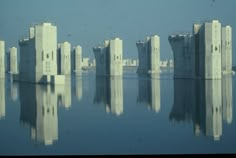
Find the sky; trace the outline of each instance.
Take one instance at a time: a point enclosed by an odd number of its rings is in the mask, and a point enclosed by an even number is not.
[[[137,40],[143,40],[148,36],[156,34],[160,36],[161,50],[161,60],[169,59],[173,59],[173,54],[167,36],[177,32],[192,32],[192,26],[194,22],[217,19],[224,25],[231,25],[233,30],[233,64],[236,65],[236,55],[234,55],[235,42],[234,42],[236,23],[236,0],[0,0],[0,39],[4,40],[6,44],[6,50],[14,46],[19,48],[18,43],[19,38],[28,37],[28,30],[30,26],[44,22],[51,22],[57,26],[58,34],[58,43],[66,41],[70,42],[72,46],[81,45],[83,50],[83,57],[87,57],[94,58],[92,47],[102,44],[104,40],[118,37],[123,40],[123,58],[127,58],[138,59],[138,54],[136,44]]]

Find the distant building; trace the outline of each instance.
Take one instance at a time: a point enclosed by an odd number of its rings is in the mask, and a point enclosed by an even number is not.
[[[78,45],[79,46],[76,46],[73,50],[73,55],[74,57],[73,58],[74,62],[73,60],[74,64],[74,68],[73,66],[74,72],[78,72],[82,70],[82,65],[83,67],[82,63],[83,65],[82,60],[82,47]]]
[[[0,78],[5,78],[5,42],[0,40]]]
[[[71,44],[68,42],[64,42],[60,44],[58,44],[58,74],[65,75],[70,75],[71,73]]]
[[[95,47],[93,49],[96,62],[96,75],[100,75],[117,76],[122,76],[123,74],[123,62],[122,64],[123,56],[123,44],[121,39],[117,38],[113,39],[108,41],[107,39],[104,43],[103,46]]]
[[[19,40],[20,52],[20,64],[19,79],[24,81],[36,83],[43,83],[60,84],[64,84],[65,79],[64,75],[58,75],[57,70],[58,67],[57,62],[57,27],[52,25],[51,23],[43,23],[30,28],[29,34],[30,32],[29,39],[25,39]]]
[[[222,69],[223,73],[232,73],[232,28],[229,26],[224,26],[226,27],[222,27],[222,37],[221,41],[222,45]]]
[[[159,73],[160,71],[160,37],[156,35],[149,37],[147,37],[145,41],[138,41],[136,44],[138,51],[139,62],[139,66],[137,72],[137,73],[142,74],[146,74]]]
[[[9,59],[8,62],[9,60],[8,66],[9,64],[9,73],[14,74],[18,74],[18,67],[17,52],[17,48],[15,47],[13,47],[9,49]]]
[[[82,67],[89,67],[90,63],[89,64],[90,59],[88,58],[83,58],[82,61]]]

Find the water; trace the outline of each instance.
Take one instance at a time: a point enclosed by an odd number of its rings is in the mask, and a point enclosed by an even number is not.
[[[235,135],[236,129],[235,117],[233,104],[235,103],[235,76],[225,78],[221,80],[211,81],[211,80],[196,82],[189,80],[173,80],[173,73],[165,70],[160,76],[156,76],[152,78],[144,77],[138,77],[134,71],[128,70],[124,72],[123,79],[117,78],[96,78],[95,73],[92,69],[79,76],[72,75],[67,81],[66,86],[44,86],[25,83],[12,82],[9,75],[5,80],[0,80],[0,155],[88,155],[113,154],[117,155],[128,154],[187,154],[210,153],[235,153],[236,139]]]

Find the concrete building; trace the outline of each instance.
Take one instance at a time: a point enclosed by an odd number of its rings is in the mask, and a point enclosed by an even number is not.
[[[5,106],[6,102],[5,95],[5,79],[1,78],[0,81],[0,120],[4,118],[5,118],[5,112],[6,112],[5,108],[6,104]]]
[[[116,115],[118,116],[122,114],[123,114],[123,81],[122,77],[96,76],[96,93],[94,99],[94,103],[97,104],[103,103],[105,106],[107,114],[108,113],[112,112],[111,113]]]
[[[123,74],[123,62],[122,64],[123,56],[123,43],[121,39],[117,38],[110,40],[105,40],[103,46],[94,47],[93,50],[96,62],[96,75],[100,75],[117,76],[122,76]]]
[[[58,44],[58,74],[65,75],[70,75],[71,73],[71,44],[68,42],[65,42]]]
[[[222,70],[223,74],[232,73],[232,28],[229,26],[224,26],[226,27],[222,27],[222,36],[221,34],[222,38],[221,40],[222,48]]]
[[[193,49],[193,40],[192,35],[188,33],[183,33],[185,34],[174,34],[169,36],[168,39],[171,46],[173,52],[174,62],[174,78],[194,78],[195,76],[195,55]]]
[[[18,74],[18,67],[17,52],[17,48],[15,47],[13,47],[9,49],[9,58],[8,62],[9,60],[8,66],[9,64],[9,73],[12,74]]]
[[[193,27],[195,57],[196,57],[195,64],[196,77],[202,78],[205,79],[221,79],[222,70],[221,63],[221,54],[222,50],[221,43],[221,23],[217,20],[212,20],[212,21],[201,23],[203,24],[194,24]]]
[[[137,72],[137,73],[142,74],[146,74],[159,73],[160,71],[160,37],[156,35],[149,37],[147,37],[145,41],[140,41],[136,42],[136,45],[138,50],[139,66]]]
[[[89,67],[91,65],[89,63],[90,59],[86,57],[82,59],[82,67]]]
[[[140,103],[144,103],[147,105],[148,109],[150,109],[158,113],[159,112],[161,107],[160,108],[161,103],[160,90],[160,75],[158,74],[154,74],[156,75],[153,75],[149,78],[144,78],[140,76],[140,77],[138,80],[138,93],[137,102]]]
[[[79,46],[76,46],[73,50],[74,59],[73,57],[74,60],[74,65],[73,69],[74,67],[74,72],[78,72],[82,71],[82,47],[78,45]]]
[[[20,52],[19,80],[28,82],[39,83],[61,84],[65,84],[64,83],[65,78],[64,75],[58,75],[57,70],[57,27],[52,25],[51,23],[43,23],[30,28],[29,31],[29,38],[19,40]]]
[[[0,40],[0,78],[5,78],[5,42]]]
[[[54,87],[50,85],[37,85],[33,84],[21,83],[20,86],[20,105],[21,103],[20,121],[22,125],[25,125],[30,128],[31,134],[31,139],[41,143],[45,145],[52,145],[57,139],[58,141],[58,121],[57,104],[57,100],[58,98],[56,90],[58,85],[54,85]]]

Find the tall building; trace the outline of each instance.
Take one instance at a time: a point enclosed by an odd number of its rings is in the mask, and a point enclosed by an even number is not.
[[[94,47],[93,50],[96,62],[96,75],[100,75],[117,76],[122,76],[123,74],[123,67],[122,63],[123,57],[123,43],[121,39],[117,38],[110,40],[105,40],[103,46]]]
[[[57,27],[52,25],[51,23],[43,23],[30,28],[29,31],[29,38],[19,40],[20,52],[20,64],[19,79],[23,81],[31,82],[36,83],[43,83],[60,84],[64,84],[64,80],[65,80],[63,75],[58,75],[57,70]]]
[[[191,34],[187,33],[184,34],[170,35],[168,38],[170,44],[173,52],[174,62],[174,78],[195,78],[195,55],[193,49],[193,38]]]
[[[9,60],[8,66],[9,64],[9,73],[14,74],[18,74],[18,67],[17,52],[17,48],[15,47],[13,47],[9,49],[9,59],[8,62]]]
[[[145,41],[140,41],[136,42],[137,50],[138,48],[139,66],[137,72],[137,73],[142,74],[146,74],[159,73],[160,71],[160,37],[156,35],[149,37],[147,37]]]
[[[226,27],[222,27],[222,37],[221,41],[222,45],[222,69],[223,73],[232,73],[232,28],[229,26],[224,26]]]
[[[0,120],[5,117],[5,103],[6,105],[5,100],[6,102],[5,97],[5,79],[0,78]]]
[[[70,75],[71,73],[71,44],[68,42],[64,42],[60,44],[58,44],[58,73],[64,75]]]
[[[74,68],[73,66],[74,69],[74,72],[77,72],[82,71],[82,47],[78,45],[79,46],[77,46],[73,49],[74,61],[73,60],[74,64]]]
[[[5,42],[0,40],[0,78],[5,78]]]
[[[56,87],[53,87],[49,85],[39,85],[23,83],[20,83],[20,98],[21,104],[20,121],[22,125],[27,125],[27,127],[30,127],[31,135],[31,139],[41,143],[45,145],[52,145],[54,141],[58,140],[58,125],[57,102],[57,92],[55,91]],[[30,95],[31,97],[28,96]]]
[[[222,50],[221,43],[221,23],[217,20],[213,20],[208,22],[204,22],[203,24],[194,24],[194,28],[193,32],[194,34],[195,48],[195,55],[197,59],[196,64],[196,77],[199,77],[205,79],[221,79],[222,70],[221,65],[221,54]]]
[[[159,74],[155,75],[154,75],[149,78],[144,78],[140,77],[138,80],[138,93],[137,102],[140,103],[145,103],[149,109],[150,109],[156,112],[159,112],[161,107],[160,108],[161,103],[160,98],[161,100],[160,93],[160,78]]]

